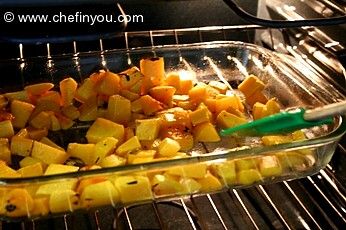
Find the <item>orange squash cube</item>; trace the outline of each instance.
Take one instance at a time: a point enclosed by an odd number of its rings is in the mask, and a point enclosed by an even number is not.
[[[155,99],[167,105],[172,106],[172,100],[174,93],[175,95],[176,89],[172,86],[158,86],[154,87],[149,90],[149,94]]]
[[[54,87],[54,84],[50,83],[39,83],[37,84],[29,85],[25,87],[24,86],[24,90],[28,92],[29,94],[37,96],[41,95],[45,93]]]
[[[104,76],[97,86],[96,91],[101,94],[103,94],[109,96],[114,95],[119,93],[120,89],[120,77],[116,74],[109,71],[108,71],[104,73]]]
[[[11,113],[13,114],[14,118],[14,119],[12,122],[13,126],[16,128],[24,128],[31,115],[34,110],[35,106],[29,103],[21,101],[15,100],[13,100],[11,104]]]
[[[13,136],[14,135],[14,131],[12,123],[10,120],[5,120],[0,122],[0,130],[1,130],[0,134],[0,138],[8,138]]]
[[[151,115],[163,109],[162,104],[162,103],[156,100],[150,96],[149,95],[145,95],[140,98],[141,104],[142,109],[145,115]]]
[[[73,99],[78,85],[76,81],[72,78],[66,78],[63,80],[59,82],[61,96],[62,106],[68,106],[73,104]]]
[[[210,122],[206,122],[198,125],[193,129],[193,132],[195,141],[202,142],[217,142],[221,140],[219,135],[214,126]]]
[[[98,114],[97,98],[96,97],[92,97],[88,99],[78,108],[80,114],[78,119],[81,121],[92,121],[96,119]]]
[[[127,124],[131,118],[131,101],[119,95],[114,95],[109,98],[107,112],[107,118],[115,122],[123,124]]]
[[[90,79],[88,78],[86,79],[85,79],[81,86],[76,90],[75,95],[75,99],[76,99],[81,102],[85,102],[86,101],[90,98],[92,97],[96,97],[97,93],[96,88],[96,83]]]
[[[50,114],[48,112],[42,111],[30,120],[30,125],[35,128],[40,129],[44,128],[49,129],[51,126]]]
[[[141,72],[144,76],[149,78],[154,86],[161,85],[162,85],[163,82],[165,77],[164,63],[164,59],[163,57],[160,57],[156,58],[140,59],[140,68]]]

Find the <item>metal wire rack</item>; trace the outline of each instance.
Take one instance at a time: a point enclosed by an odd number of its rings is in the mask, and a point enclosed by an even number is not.
[[[331,163],[317,174],[300,180],[290,181],[270,185],[258,186],[241,190],[230,190],[220,193],[186,197],[170,201],[154,202],[148,204],[117,209],[107,207],[85,214],[72,214],[49,219],[30,220],[16,223],[1,222],[0,229],[138,229],[274,229],[342,229],[346,227],[346,191],[339,164],[334,162],[346,161],[346,150],[340,144],[335,155],[336,161]],[[298,48],[293,49],[291,44],[278,44],[272,34],[278,32],[282,33],[282,30],[273,30],[255,25],[240,26],[214,27],[152,31],[132,32],[124,33],[111,40],[100,40],[96,43],[81,44],[74,42],[70,45],[70,49],[65,49],[65,53],[72,53],[77,58],[86,46],[90,49],[98,47],[101,64],[104,51],[108,49],[124,48],[128,49],[139,46],[151,46],[154,51],[158,45],[188,43],[217,40],[240,40],[253,43],[257,33],[264,34],[264,45],[275,50],[283,51],[292,55],[299,55]],[[39,55],[48,57],[46,64],[48,68],[54,68],[54,52],[55,44],[45,44],[46,52]],[[18,66],[25,62],[25,54],[26,46],[19,44]],[[312,68],[311,72],[323,78],[327,78],[327,73]]]

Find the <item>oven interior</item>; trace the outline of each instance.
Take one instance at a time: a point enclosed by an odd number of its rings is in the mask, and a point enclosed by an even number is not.
[[[21,71],[31,71],[31,75],[45,76],[47,68],[29,69],[21,70],[19,65],[28,57],[43,56],[47,57],[47,62],[42,65],[48,67],[56,54],[71,53],[78,56],[80,52],[97,51],[101,57],[104,50],[140,47],[146,46],[153,47],[170,44],[186,44],[200,42],[230,40],[254,43],[282,54],[295,72],[303,76],[314,77],[322,80],[320,84],[331,85],[337,89],[341,99],[346,97],[345,77],[346,55],[346,24],[323,27],[269,28],[250,23],[234,14],[222,0],[204,0],[200,1],[151,1],[140,3],[133,1],[119,3],[126,14],[143,14],[145,23],[129,23],[124,32],[119,32],[110,37],[82,41],[76,40],[56,43],[52,42],[31,44],[4,41],[0,43],[1,60],[16,58],[19,66],[9,66],[1,63],[0,69],[4,79]],[[346,147],[344,138],[340,142],[332,160],[328,166],[317,174],[302,179],[238,190],[230,190],[226,192],[196,196],[117,209],[107,207],[85,213],[76,213],[53,218],[15,222],[2,221],[0,225],[1,229],[204,229],[342,229],[346,227]],[[346,2],[341,0],[289,1],[245,1],[238,2],[242,8],[252,14],[273,19],[290,20],[303,18],[332,17],[346,14]],[[294,59],[303,64],[304,69],[293,67]]]

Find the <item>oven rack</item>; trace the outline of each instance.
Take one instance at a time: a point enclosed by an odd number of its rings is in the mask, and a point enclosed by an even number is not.
[[[235,228],[260,229],[342,229],[346,227],[346,196],[345,179],[340,175],[340,170],[333,161],[328,166],[317,174],[303,179],[268,185],[258,186],[241,190],[230,190],[221,193],[193,196],[175,200],[162,202],[153,202],[148,204],[118,209],[108,207],[85,214],[72,214],[45,220],[35,220],[13,223],[1,222],[0,229],[119,229],[231,229]],[[290,43],[279,43],[273,35],[278,32],[284,34],[285,30],[270,29],[255,25],[242,25],[240,26],[212,27],[136,32],[129,32],[118,35],[114,40],[108,41],[101,39],[95,43],[87,43],[82,46],[76,41],[71,44],[72,49],[65,52],[72,54],[76,58],[83,52],[98,49],[97,53],[102,57],[109,49],[130,49],[139,46],[151,46],[153,50],[160,45],[190,43],[217,40],[237,40],[241,39],[246,42],[252,42],[257,33],[264,34],[263,44],[268,48],[296,56],[300,55],[298,47],[294,48]],[[59,47],[59,44],[43,44],[46,54],[41,52],[40,56],[47,56],[47,69],[54,68],[54,59],[57,54],[53,52],[55,46]],[[30,49],[29,45],[19,44],[18,66],[26,62],[25,50]],[[339,145],[334,157],[337,163],[341,157],[346,161],[346,152],[343,146]],[[311,67],[311,72],[323,78],[327,77],[324,72]]]

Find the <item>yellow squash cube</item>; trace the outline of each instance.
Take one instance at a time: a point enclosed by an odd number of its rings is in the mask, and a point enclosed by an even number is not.
[[[211,81],[207,84],[210,86],[214,88],[219,91],[220,94],[225,94],[226,92],[229,88],[226,84],[219,81]]]
[[[135,133],[139,140],[149,141],[151,140],[155,140],[158,136],[161,124],[161,119],[159,118],[154,118],[150,119],[136,120],[136,133]]]
[[[184,189],[183,185],[180,184],[174,177],[167,175],[156,174],[151,180],[151,184],[153,188],[154,193],[159,196],[166,195],[177,195],[183,193]]]
[[[92,121],[96,119],[98,114],[98,110],[97,99],[96,97],[92,97],[88,99],[78,108],[80,114],[78,118],[80,121]]]
[[[43,128],[47,129],[51,128],[51,123],[50,114],[48,112],[42,111],[32,118],[29,123],[30,123],[31,126],[38,129],[43,129]]]
[[[50,83],[39,83],[37,84],[29,85],[25,87],[24,86],[24,90],[28,92],[29,94],[34,95],[41,95],[45,93],[54,87],[54,84]]]
[[[91,162],[97,163],[100,162],[107,156],[114,152],[115,149],[118,142],[118,140],[113,137],[108,137],[104,139],[95,144],[95,150],[92,156],[92,158]]]
[[[120,156],[124,156],[141,148],[141,145],[139,141],[137,136],[134,136],[119,146],[116,150],[116,154]]]
[[[196,126],[197,125],[206,122],[210,122],[210,112],[208,108],[206,107],[202,107],[204,108],[200,108],[194,111],[189,114],[190,116],[191,121],[192,125]]]
[[[35,106],[29,103],[21,101],[15,100],[13,100],[11,104],[11,113],[13,114],[14,118],[14,119],[12,122],[13,126],[16,128],[24,128],[32,113],[35,107]]]
[[[265,157],[261,157],[259,161],[259,169],[262,176],[265,177],[280,176],[282,173],[282,169],[279,161],[276,156],[263,156]]]
[[[21,174],[22,177],[32,177],[39,176],[43,175],[43,171],[42,164],[40,162],[30,165],[24,167],[19,169],[17,172]]]
[[[50,195],[55,191],[74,190],[76,187],[78,181],[79,180],[74,178],[72,179],[64,180],[60,181],[56,181],[49,183],[41,185],[36,192],[36,196],[43,196]]]
[[[253,94],[257,91],[261,91],[264,89],[265,85],[259,78],[253,75],[249,75],[238,87],[239,90],[247,97],[251,96]]]
[[[174,93],[175,95],[176,90],[174,87],[170,86],[157,86],[155,87],[154,87],[149,90],[149,94],[155,99],[167,105],[172,106],[172,100]]]
[[[199,192],[202,187],[195,179],[189,178],[183,178],[179,181],[183,188],[183,193],[186,194],[190,194],[194,193]]]
[[[115,167],[123,165],[127,164],[126,163],[126,158],[124,158],[114,154],[110,154],[112,155],[107,156],[101,160],[98,164],[98,165],[102,167],[102,168]]]
[[[49,198],[47,197],[43,197],[39,198],[33,198],[34,206],[33,210],[31,210],[30,215],[33,216],[44,216],[48,214],[49,212]]]
[[[114,137],[115,139],[122,140],[124,136],[124,126],[113,122],[109,120],[101,118],[97,118],[96,120],[91,126],[87,132],[86,137],[89,143],[96,143],[107,137]]]
[[[33,147],[32,149],[31,156],[38,159],[42,161],[46,164],[51,164],[55,163],[60,164],[64,163],[68,157],[68,154],[64,151],[57,149],[45,144],[41,143],[37,141],[34,141]]]
[[[245,158],[243,159],[237,159],[235,162],[237,171],[239,171],[249,169],[257,169],[258,159],[259,158]]]
[[[33,144],[34,141],[30,139],[21,137],[19,136],[13,136],[11,139],[11,150],[12,154],[23,156],[25,157],[30,155],[32,150]]]
[[[64,150],[63,148],[59,146],[51,140],[49,138],[45,137],[43,137],[40,141],[40,142],[55,148],[62,150]]]
[[[116,74],[109,71],[104,72],[104,76],[100,81],[96,88],[97,92],[102,94],[104,95],[111,96],[119,93],[120,89],[120,77]]]
[[[234,161],[228,161],[218,164],[212,166],[212,172],[219,177],[220,177],[224,184],[226,184],[230,185],[235,183],[237,179],[237,177],[235,163]]]
[[[78,85],[76,81],[72,78],[66,78],[63,80],[59,82],[62,104],[65,107],[71,105],[72,105],[74,96]]]
[[[74,96],[78,101],[83,102],[87,101],[88,99],[92,97],[96,97],[97,94],[96,89],[96,82],[91,80],[92,79],[89,78],[85,79],[81,86],[77,89]]]
[[[107,112],[107,117],[108,119],[118,123],[125,124],[126,124],[130,121],[131,117],[131,102],[130,100],[119,95],[114,95],[110,97],[109,98]]]
[[[210,122],[206,122],[198,125],[195,127],[194,126],[193,132],[195,141],[200,142],[217,142],[221,140],[220,136],[219,135],[214,126]]]
[[[29,96],[27,92],[25,90],[21,90],[23,91],[20,91],[8,93],[2,94],[10,101],[17,100],[21,101],[30,102]]]
[[[13,136],[14,134],[14,130],[12,124],[10,120],[5,120],[0,122],[0,130],[1,130],[0,134],[0,138],[9,138]]]
[[[55,164],[49,164],[45,172],[44,171],[44,175],[62,174],[63,173],[75,172],[79,170],[79,167],[69,165]]]
[[[237,179],[239,184],[246,185],[250,185],[263,179],[259,171],[255,169],[244,169],[246,170],[242,170],[237,173]]]
[[[24,158],[19,162],[19,164],[21,168],[32,165],[37,163],[41,163],[42,166],[42,161],[38,159],[31,157],[28,156]]]
[[[166,138],[159,144],[158,148],[158,152],[160,156],[169,157],[175,156],[178,152],[180,149],[180,144],[176,141],[170,138]]]
[[[208,171],[204,178],[198,179],[197,178],[197,182],[201,185],[201,189],[199,189],[203,192],[216,191],[222,189],[222,185],[217,177],[216,177],[209,172]]]
[[[163,83],[165,77],[164,62],[164,58],[162,57],[156,57],[158,58],[153,58],[141,59],[140,62],[140,70],[142,74],[146,77],[148,77],[155,86],[160,85]]]
[[[70,156],[75,157],[80,159],[87,165],[92,165],[96,163],[94,160],[95,146],[95,144],[83,144],[75,143],[71,143],[68,145],[67,152],[69,155]]]
[[[125,204],[137,201],[151,200],[153,198],[151,189],[151,185],[149,180],[147,177],[141,176],[120,176],[114,180],[115,187],[116,187],[120,194],[120,198],[121,202]]]
[[[191,178],[195,178],[199,179],[204,178],[207,172],[207,165],[203,163],[195,163],[197,164],[186,165],[177,167],[173,167],[167,170],[167,174],[175,176],[180,176],[185,178],[186,177]]]
[[[11,162],[11,153],[8,139],[6,138],[0,138],[0,160],[4,161],[8,164],[12,163]]]
[[[30,216],[30,214],[34,207],[34,203],[32,198],[31,196],[26,189],[20,188],[15,188],[4,194],[4,196],[2,199],[7,202],[3,202],[1,207],[0,208],[2,213],[7,216],[12,217],[26,217]]]
[[[141,107],[145,115],[152,115],[157,112],[163,109],[162,104],[161,102],[155,99],[149,95],[144,95],[139,99],[141,104]]]
[[[11,167],[7,166],[5,162],[1,161],[0,162],[0,178],[14,178],[21,177],[21,174],[17,172],[13,169]]]
[[[99,206],[108,205],[112,205],[114,208],[119,201],[119,193],[113,184],[109,181],[103,181],[103,182],[91,184],[86,186],[83,190],[80,200],[81,202],[81,206],[85,208],[95,207]]]
[[[49,202],[50,212],[55,213],[67,212],[71,212],[74,210],[79,208],[79,197],[77,193],[76,195],[76,192],[72,190],[56,190],[51,193],[49,198]]]
[[[247,121],[245,118],[239,117],[233,114],[229,113],[225,111],[221,111],[217,117],[216,121],[218,126],[222,127],[223,128],[230,128],[239,125],[247,123]]]

